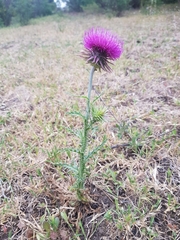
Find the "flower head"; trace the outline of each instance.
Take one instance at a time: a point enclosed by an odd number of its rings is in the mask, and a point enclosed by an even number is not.
[[[109,31],[102,28],[92,28],[87,31],[86,31],[84,35],[84,39],[83,43],[86,50],[84,51],[82,56],[86,59],[88,63],[90,63],[97,68],[101,69],[101,68],[106,71],[111,71],[109,64],[112,64],[111,60],[112,61],[113,61],[117,59],[121,56],[123,49],[123,43],[117,36],[113,34]]]

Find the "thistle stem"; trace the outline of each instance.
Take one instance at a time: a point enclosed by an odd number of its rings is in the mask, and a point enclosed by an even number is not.
[[[91,96],[92,84],[93,76],[95,69],[94,65],[91,70],[90,75],[88,89],[88,95],[87,104],[86,117],[87,121],[89,119],[90,109],[90,100]]]
[[[95,69],[95,67],[92,67],[90,74],[88,90],[87,106],[86,109],[86,115],[84,120],[83,133],[81,141],[81,151],[80,155],[79,170],[78,179],[77,194],[80,200],[82,198],[81,189],[83,189],[84,185],[85,177],[85,166],[86,162],[85,155],[87,146],[88,138],[89,125],[90,109],[90,102],[92,86],[93,76]]]

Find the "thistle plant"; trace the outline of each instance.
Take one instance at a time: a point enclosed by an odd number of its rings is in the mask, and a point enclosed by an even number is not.
[[[74,165],[62,164],[62,165],[72,171],[74,175],[76,180],[75,185],[76,192],[79,200],[82,201],[83,199],[83,191],[86,180],[89,174],[89,171],[87,167],[88,160],[95,154],[103,147],[106,140],[104,136],[102,143],[93,149],[89,151],[88,140],[89,134],[97,123],[103,120],[105,110],[95,107],[95,100],[91,102],[91,96],[92,84],[94,72],[101,69],[108,72],[112,70],[110,66],[114,60],[118,59],[121,55],[123,50],[123,43],[117,36],[113,34],[109,31],[102,28],[92,28],[85,32],[83,42],[85,48],[82,52],[81,56],[85,59],[88,64],[92,65],[92,68],[90,74],[88,89],[88,96],[86,97],[87,105],[85,113],[86,114],[76,111],[70,114],[80,116],[83,121],[83,127],[81,131],[74,133],[79,137],[80,141],[79,148],[77,149],[65,149],[69,152],[73,152],[77,153],[79,157],[77,165],[73,164]]]

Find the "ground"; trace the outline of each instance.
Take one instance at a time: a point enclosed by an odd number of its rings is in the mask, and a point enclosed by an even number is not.
[[[180,12],[176,9],[147,15],[137,12],[128,12],[119,18],[104,14],[88,13],[48,17],[31,21],[30,25],[22,27],[12,27],[0,29],[0,153],[0,239],[25,240],[53,239],[116,240],[121,239],[163,240],[180,239],[180,217]],[[68,114],[72,109],[85,109],[84,98],[87,94],[87,90],[90,67],[80,56],[80,51],[84,49],[82,43],[84,31],[93,26],[99,26],[107,28],[116,33],[124,42],[124,52],[120,59],[114,63],[112,73],[100,72],[95,72],[93,83],[92,99],[100,95],[97,104],[106,109],[105,121],[100,124],[98,131],[89,136],[89,145],[99,144],[105,134],[107,139],[104,146],[87,164],[90,174],[86,182],[84,192],[85,200],[80,202],[72,188],[75,180],[72,174],[57,164],[78,161],[75,154],[70,156],[61,151],[64,148],[77,146],[78,142],[74,135],[67,131],[67,128],[79,129],[83,126],[79,118],[75,118]]]

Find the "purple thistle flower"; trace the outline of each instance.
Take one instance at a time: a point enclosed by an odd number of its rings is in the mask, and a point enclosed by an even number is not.
[[[92,28],[87,31],[86,31],[84,35],[84,39],[83,43],[86,50],[82,52],[82,56],[87,60],[87,63],[91,63],[97,69],[102,69],[109,72],[111,71],[109,64],[112,64],[112,62],[120,57],[123,51],[123,43],[117,36],[113,34],[109,31],[102,28]]]

